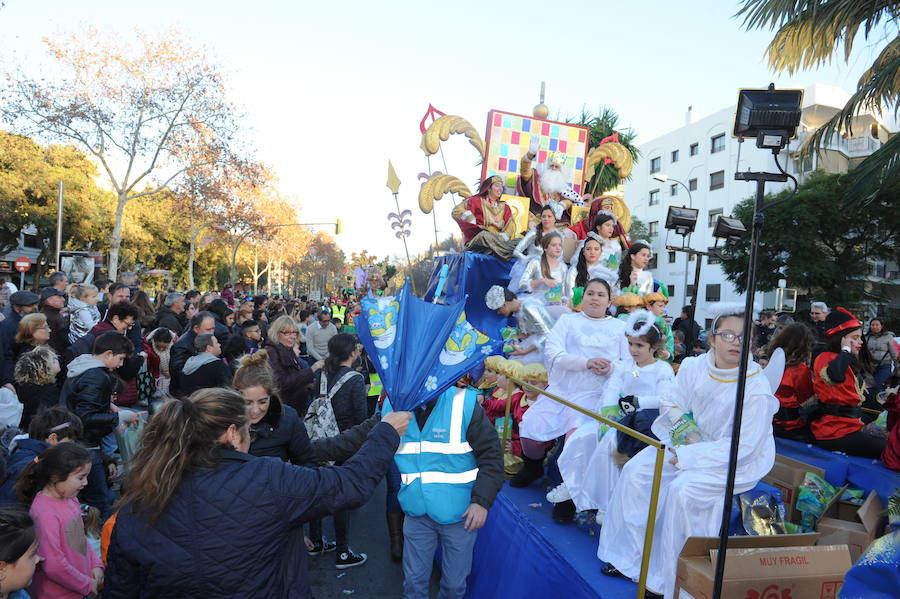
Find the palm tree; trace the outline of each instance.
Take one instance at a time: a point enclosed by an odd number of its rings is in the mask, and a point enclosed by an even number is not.
[[[584,107],[579,116],[566,118],[566,123],[590,128],[589,150],[600,145],[602,140],[618,132],[618,142],[627,148],[636,162],[640,154],[638,149],[632,143],[636,135],[632,128],[618,128],[619,116],[611,107],[601,107],[599,115],[594,115]],[[597,189],[597,195],[618,187],[621,181],[615,168],[598,168],[590,181],[586,182],[585,189],[590,190]]]
[[[876,45],[886,42],[880,54],[858,81],[857,88],[843,108],[813,134],[807,147],[807,152],[817,152],[824,140],[830,139],[835,132],[851,132],[851,120],[864,109],[876,112],[893,109],[895,116],[900,108],[900,33],[891,39],[891,33],[897,33],[896,24],[900,16],[900,2],[888,0],[744,0],[743,6],[736,16],[743,17],[746,29],[778,29],[766,52],[769,64],[774,71],[792,74],[799,70],[817,67],[828,62],[842,43],[845,63],[849,58],[855,38],[861,27],[864,40]],[[882,183],[900,178],[900,135],[895,135],[853,170],[846,196],[849,201],[856,198],[868,203]],[[881,23],[888,25],[882,32]]]

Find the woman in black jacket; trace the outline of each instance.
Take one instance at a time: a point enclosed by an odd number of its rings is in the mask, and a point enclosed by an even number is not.
[[[270,364],[275,374],[275,378],[282,395],[284,403],[294,408],[301,416],[305,415],[308,401],[308,389],[315,376],[315,372],[322,367],[322,362],[317,362],[310,367],[300,356],[300,351],[298,346],[299,328],[296,322],[290,316],[281,316],[269,326],[269,336],[263,348],[268,350]]]
[[[339,430],[343,433],[364,422],[367,416],[366,395],[363,376],[349,367],[359,356],[355,337],[348,334],[338,334],[330,339],[328,345],[329,354],[313,388],[317,396],[330,396],[332,407]],[[368,559],[365,553],[355,553],[349,546],[349,523],[351,511],[337,512],[333,515],[337,547],[336,568],[341,569],[362,565]],[[310,536],[316,542],[322,537],[320,520],[310,522]],[[322,546],[325,551],[329,550],[327,543]],[[310,555],[318,554],[311,550]]]

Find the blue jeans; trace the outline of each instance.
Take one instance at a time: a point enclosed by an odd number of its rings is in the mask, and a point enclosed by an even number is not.
[[[86,487],[80,492],[80,501],[96,508],[101,512],[101,519],[106,520],[111,514],[111,509],[115,499],[115,495],[109,487],[107,483],[106,474],[106,469],[101,459],[100,450],[93,448],[89,450],[91,454],[91,469],[88,475],[88,481]]]
[[[413,517],[407,515],[403,525],[404,537],[403,562],[404,582],[404,599],[429,599],[429,585],[436,549],[439,541],[442,548],[441,577],[438,599],[462,599],[466,590],[466,581],[471,569],[474,543],[477,537],[477,531],[470,532],[465,530],[463,521],[454,524],[442,525],[435,522],[427,516]]]

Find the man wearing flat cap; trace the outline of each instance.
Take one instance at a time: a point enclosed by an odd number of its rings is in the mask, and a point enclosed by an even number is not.
[[[24,315],[35,312],[38,306],[39,299],[38,295],[30,291],[21,290],[14,293],[10,296],[9,304],[4,311],[5,320],[0,323],[0,385],[6,387],[15,392],[13,385],[13,373],[15,362],[13,355],[13,345],[19,322]]]

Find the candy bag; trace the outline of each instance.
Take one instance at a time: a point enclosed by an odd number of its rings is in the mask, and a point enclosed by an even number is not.
[[[618,421],[622,414],[618,405],[614,405],[610,406],[605,406],[600,408],[600,415],[610,420]],[[599,421],[598,440],[602,439],[602,438],[611,427]]]
[[[670,444],[673,446],[689,445],[698,442],[702,440],[700,430],[693,417],[692,412],[688,412],[680,417],[674,424],[670,434]]]
[[[807,472],[799,489],[796,508],[801,514],[801,524],[810,528],[814,526],[816,521],[820,518],[826,506],[837,493],[837,489],[819,476],[813,473]]]
[[[556,285],[548,290],[544,293],[544,297],[548,304],[552,305],[556,304],[560,304],[562,300],[562,290],[561,285]]]

